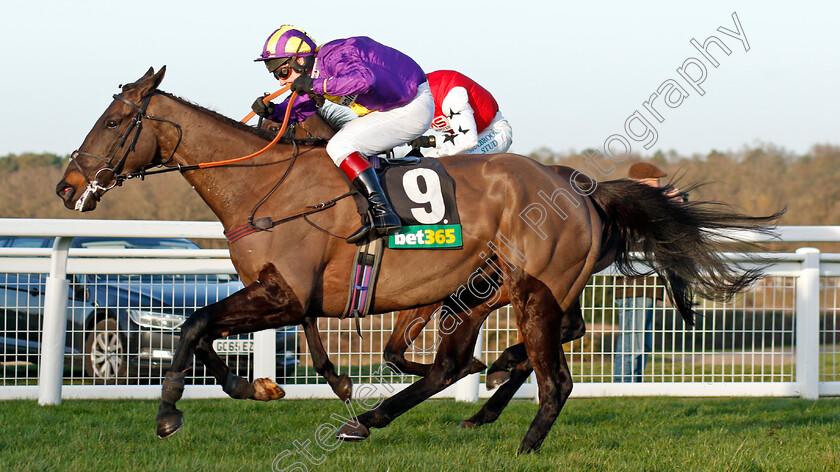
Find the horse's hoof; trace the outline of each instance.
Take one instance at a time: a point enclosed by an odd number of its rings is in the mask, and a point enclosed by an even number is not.
[[[524,454],[529,454],[537,452],[539,450],[538,447],[528,446],[522,444],[516,454],[516,456],[518,456]]]
[[[468,420],[464,420],[459,424],[458,428],[461,429],[473,429],[477,427],[478,425]]]
[[[336,436],[339,439],[350,442],[361,441],[369,437],[370,433],[369,429],[364,425],[360,423],[357,419],[355,419],[346,423],[337,431]]]
[[[489,391],[499,387],[505,383],[510,379],[510,373],[506,371],[498,371],[487,375],[486,381],[486,387]]]
[[[260,378],[254,380],[253,384],[255,389],[255,394],[251,397],[255,400],[264,401],[268,401],[280,399],[285,396],[285,391],[274,382],[267,378]]]
[[[161,439],[167,438],[179,430],[183,425],[183,413],[177,409],[165,414],[159,414],[157,417],[157,424],[156,433],[158,438]]]
[[[542,440],[529,440],[527,433],[526,436],[523,440],[516,454],[518,456],[522,454],[529,454],[539,452]]]
[[[352,398],[352,394],[353,384],[352,380],[349,376],[345,374],[341,374],[338,382],[334,389],[333,388],[334,392],[342,401],[347,402]]]

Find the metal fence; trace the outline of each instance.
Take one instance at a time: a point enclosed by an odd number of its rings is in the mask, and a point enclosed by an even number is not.
[[[68,249],[72,237],[86,236],[180,238],[222,238],[219,223],[0,219],[0,236],[51,238],[51,248],[25,247],[0,248],[0,278],[5,290],[0,308],[4,315],[3,345],[0,349],[0,399],[37,398],[42,404],[59,403],[62,398],[159,398],[161,377],[177,341],[178,327],[188,313],[239,288],[226,250],[120,250],[105,248]],[[581,299],[587,331],[583,338],[563,346],[575,381],[574,396],[643,395],[718,396],[742,395],[815,397],[840,394],[840,313],[840,256],[805,247],[792,254],[762,254],[768,265],[767,276],[727,304],[698,300],[700,316],[694,328],[686,327],[678,313],[664,302],[656,304],[647,348],[636,353],[647,360],[638,383],[615,382],[616,343],[621,332],[614,297],[616,274],[609,269],[593,276]],[[242,376],[279,378],[290,398],[333,398],[331,390],[314,370],[302,333],[295,327],[217,341],[216,349]],[[351,320],[324,319],[319,322],[323,341],[338,371],[351,374],[357,388],[388,395],[416,380],[383,364],[382,352],[396,319],[395,313],[370,316],[362,321],[363,338],[357,335]],[[517,342],[516,316],[508,306],[492,314],[484,325],[475,354],[489,366],[505,348]],[[780,229],[784,241],[808,242],[840,241],[839,227],[784,227]],[[226,396],[197,360],[192,368],[185,398]],[[467,377],[436,396],[472,400],[493,394],[484,387],[484,373]],[[430,363],[436,340],[437,319],[433,319],[408,352],[409,360]],[[536,387],[532,380],[521,387],[518,397],[536,397]],[[730,254],[731,261],[739,263],[740,255]]]

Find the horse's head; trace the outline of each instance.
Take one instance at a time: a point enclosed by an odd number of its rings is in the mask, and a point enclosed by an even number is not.
[[[163,78],[165,71],[165,65],[156,74],[151,67],[145,75],[133,83],[123,86],[120,94],[114,96],[114,100],[96,122],[79,149],[73,153],[63,177],[57,186],[56,192],[67,208],[82,211],[91,211],[105,192],[121,182],[122,176],[160,162],[160,150],[152,130],[144,130],[142,124],[150,100]]]

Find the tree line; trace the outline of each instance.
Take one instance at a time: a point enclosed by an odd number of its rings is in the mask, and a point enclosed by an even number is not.
[[[665,153],[659,151],[645,159],[632,154],[623,162],[606,161],[616,168],[608,178],[625,178],[630,165],[640,160],[654,163],[669,175],[661,180],[683,188],[700,183],[690,194],[690,200],[718,201],[731,205],[743,212],[754,215],[769,214],[784,206],[788,209],[780,224],[785,225],[840,225],[840,187],[837,183],[840,172],[840,146],[815,145],[805,155],[798,155],[772,145],[761,145],[727,152],[713,151],[705,155],[682,156],[673,151]],[[576,168],[594,167],[585,160],[586,151],[579,153],[556,153],[546,149],[540,149],[529,156],[544,163],[565,165]]]
[[[691,191],[689,199],[722,202],[750,215],[767,215],[785,206],[787,210],[780,225],[840,225],[840,147],[832,145],[815,145],[807,153],[800,155],[770,144],[760,144],[733,151],[713,151],[705,155],[683,156],[674,151],[659,151],[650,156],[631,155],[621,162],[601,160],[604,166],[614,167],[607,177],[594,173],[596,180],[623,178],[632,163],[642,160],[654,163],[670,175],[663,180],[682,188],[701,185]],[[11,154],[0,158],[0,218],[70,218],[180,220],[216,220],[214,215],[185,180],[175,173],[153,176],[144,181],[136,180],[125,182],[121,188],[110,191],[94,212],[82,214],[65,209],[55,194],[55,187],[67,165],[68,157],[51,154]],[[593,167],[586,159],[587,150],[576,152],[556,152],[546,147],[530,153],[529,157],[547,164],[558,164],[580,169]]]

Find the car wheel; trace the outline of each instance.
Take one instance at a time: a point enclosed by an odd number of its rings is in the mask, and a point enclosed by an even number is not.
[[[125,378],[127,371],[127,360],[125,356],[125,344],[124,339],[118,330],[117,322],[112,319],[105,319],[99,321],[88,335],[86,341],[85,370],[88,376],[93,378],[95,383],[116,383],[119,377]]]

